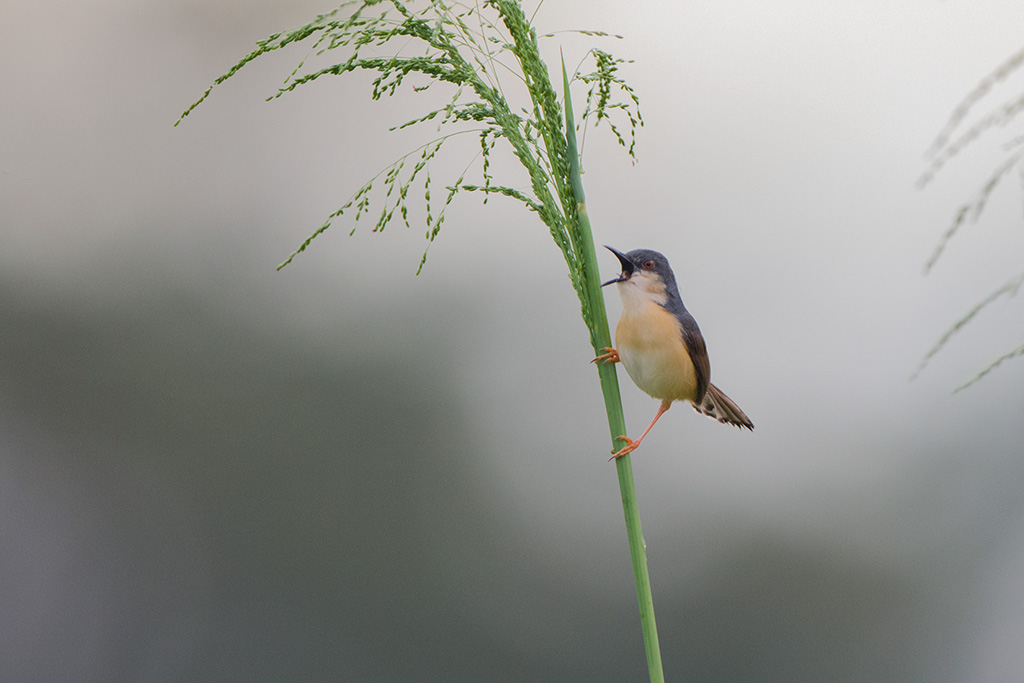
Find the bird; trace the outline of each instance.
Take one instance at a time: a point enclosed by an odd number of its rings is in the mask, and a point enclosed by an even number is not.
[[[606,347],[591,362],[622,363],[633,382],[645,393],[662,401],[655,417],[639,439],[633,440],[624,435],[616,437],[626,445],[611,455],[614,460],[635,450],[674,401],[689,401],[696,411],[719,421],[753,431],[754,425],[738,405],[710,381],[710,363],[704,339],[696,321],[686,308],[680,296],[674,273],[666,257],[655,250],[639,249],[624,253],[606,245],[621,263],[621,274],[600,286],[616,284],[624,306],[614,334],[616,347]]]

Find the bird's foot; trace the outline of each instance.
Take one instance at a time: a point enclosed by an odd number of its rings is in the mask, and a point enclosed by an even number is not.
[[[619,436],[615,439],[627,442],[625,447],[617,451],[612,452],[612,456],[609,461],[617,459],[635,450],[639,446],[642,439],[635,441],[625,436]]]
[[[605,347],[600,350],[606,352],[592,360],[591,363],[596,363],[600,361],[607,363],[616,363],[621,361],[618,351],[614,348],[610,347]]]

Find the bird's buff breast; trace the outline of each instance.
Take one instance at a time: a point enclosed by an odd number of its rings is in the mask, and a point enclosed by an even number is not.
[[[637,311],[623,313],[616,330],[616,347],[621,361],[630,377],[639,388],[652,397],[664,400],[695,400],[697,381],[693,364],[687,351],[679,324],[674,315],[655,302],[646,302]]]

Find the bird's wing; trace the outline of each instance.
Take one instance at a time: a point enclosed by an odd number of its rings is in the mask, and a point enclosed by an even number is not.
[[[694,318],[689,313],[684,311],[681,315],[678,315],[682,337],[694,367],[697,380],[697,388],[695,404],[700,404],[710,384],[710,362],[704,339]]]

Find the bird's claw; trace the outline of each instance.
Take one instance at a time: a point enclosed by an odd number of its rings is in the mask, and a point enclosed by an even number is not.
[[[616,440],[622,440],[626,442],[626,446],[618,451],[613,451],[612,456],[609,461],[615,460],[635,450],[640,444],[640,440],[635,441],[625,436],[617,436]]]
[[[592,359],[591,363],[596,363],[603,360],[606,363],[616,363],[621,362],[621,360],[617,350],[611,347],[605,347],[600,350],[606,352]]]

